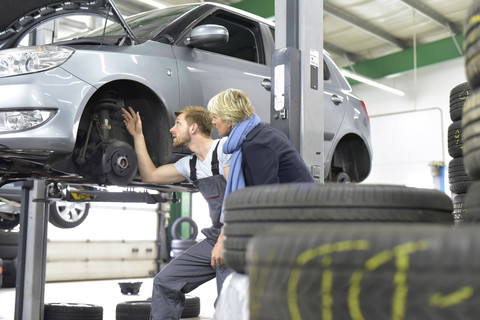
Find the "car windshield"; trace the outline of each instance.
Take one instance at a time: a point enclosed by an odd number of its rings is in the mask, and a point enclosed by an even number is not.
[[[128,24],[137,38],[146,40],[154,38],[157,35],[171,23],[192,9],[198,6],[198,4],[191,4],[189,5],[184,5],[174,6],[163,9],[154,10],[141,13],[131,16],[125,19]],[[122,26],[118,24],[111,24],[106,27],[105,34],[106,36],[124,35],[125,32]],[[104,32],[104,28],[100,28],[82,36],[82,38],[91,37],[102,36]]]

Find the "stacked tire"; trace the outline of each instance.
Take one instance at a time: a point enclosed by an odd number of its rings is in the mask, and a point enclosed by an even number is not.
[[[464,105],[469,99],[472,93],[469,83],[465,82],[458,85],[453,88],[450,93],[450,117],[452,121],[448,129],[448,153],[453,158],[449,163],[448,169],[450,188],[452,195],[454,209],[453,213],[456,224],[463,221],[465,213],[464,204],[464,200],[469,187],[472,183],[472,180],[466,171],[464,166],[463,149],[464,147],[462,137],[462,117]]]
[[[465,24],[464,37],[465,60],[466,76],[472,92],[471,95],[463,107],[462,121],[463,141],[463,154],[465,170],[473,182],[465,196],[465,204],[462,216],[463,223],[476,223],[480,222],[480,203],[479,199],[480,191],[480,101],[480,21],[480,1],[474,1],[471,6],[468,12]]]
[[[150,315],[151,311],[151,300],[141,300],[139,301],[130,301],[124,302],[117,304],[116,309],[116,320],[147,320],[151,319]],[[186,295],[184,307],[181,314],[181,318],[194,318],[199,316],[200,312],[200,298],[195,296]]]
[[[197,243],[196,238],[198,234],[198,227],[194,221],[194,220],[189,217],[180,217],[173,222],[171,230],[172,230],[171,253],[171,257],[174,258],[180,255],[186,250]],[[183,238],[180,231],[182,224],[184,224],[187,223],[189,227],[189,234],[187,238]]]
[[[0,230],[0,258],[2,261],[3,267],[2,265],[3,272],[2,276],[1,287],[6,288],[14,288],[16,285],[16,277],[18,246],[19,236],[18,232],[14,232],[4,231]]]
[[[454,248],[447,253],[453,257],[442,257],[442,247],[446,241],[441,234],[454,230],[453,206],[450,197],[440,190],[413,188],[396,185],[328,184],[297,183],[244,188],[231,193],[225,202],[224,257],[225,264],[239,273],[246,273],[249,277],[249,305],[250,319],[380,319],[395,318],[391,313],[396,307],[413,306],[407,310],[410,318],[417,312],[430,319],[427,314],[435,311],[441,314],[446,310],[428,304],[425,298],[430,296],[429,287],[442,293],[434,303],[441,304],[448,300],[447,293],[450,289],[443,287],[451,266],[441,266],[442,273],[438,273],[435,267],[441,257],[455,265]],[[460,309],[462,313],[472,315],[476,304],[469,300],[466,310]],[[415,261],[411,260],[414,254],[425,251],[429,253]],[[453,315],[447,311],[443,317],[431,319],[447,319]],[[417,308],[416,300],[422,298],[422,308]],[[447,283],[453,288],[457,280],[453,279]],[[429,230],[424,240],[422,233],[424,229]],[[438,233],[442,240],[431,240]],[[455,247],[461,246],[462,240],[457,240]],[[419,281],[424,275],[429,275],[425,281]],[[407,275],[409,266],[415,270]],[[434,248],[433,257],[429,251]],[[470,294],[468,287],[464,293]]]
[[[391,185],[338,184],[334,183],[321,185],[312,183],[286,184],[249,187],[230,194],[225,203],[224,250],[224,261],[227,266],[240,273],[247,273],[246,264],[246,249],[251,238],[265,233],[274,226],[283,225],[291,226],[308,223],[314,225],[321,225],[328,222],[344,223],[348,222],[405,223],[440,223],[453,225],[452,206],[452,201],[446,194],[438,190],[413,188]]]

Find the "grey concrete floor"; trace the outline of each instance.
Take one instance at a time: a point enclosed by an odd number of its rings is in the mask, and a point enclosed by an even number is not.
[[[61,302],[70,303],[84,303],[95,304],[103,307],[103,320],[115,320],[115,310],[118,303],[137,300],[145,300],[151,297],[153,278],[146,278],[144,279],[129,279],[90,281],[60,282],[47,283],[45,286],[45,303],[57,303]],[[200,298],[200,315],[196,318],[189,318],[192,320],[212,320],[215,312],[214,306],[214,302],[216,298],[216,285],[215,278],[191,292],[190,295],[195,296]],[[15,304],[15,289],[5,288],[0,288],[0,320],[14,320]],[[120,292],[119,281],[130,281],[143,281],[138,295],[125,295]]]

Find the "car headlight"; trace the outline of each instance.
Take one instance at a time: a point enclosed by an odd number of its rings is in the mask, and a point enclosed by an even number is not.
[[[22,111],[0,111],[0,133],[8,132],[12,132],[24,130],[29,129],[36,127],[40,125],[52,117],[56,112],[52,110],[24,110]]]
[[[74,50],[70,48],[57,46],[36,46],[1,50],[0,53],[0,77],[5,77],[24,74],[33,73],[50,69],[59,66],[69,59],[74,52]]]

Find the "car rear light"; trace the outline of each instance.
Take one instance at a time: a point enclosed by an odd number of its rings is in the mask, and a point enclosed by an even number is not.
[[[365,102],[362,100],[360,100],[361,103],[365,112],[368,122],[369,120],[369,116],[366,106]]]

